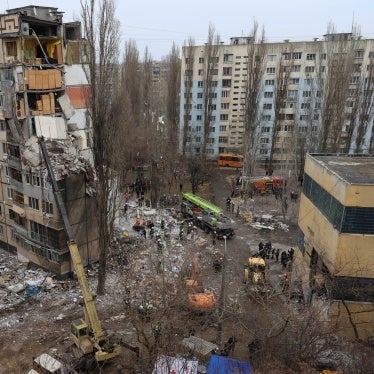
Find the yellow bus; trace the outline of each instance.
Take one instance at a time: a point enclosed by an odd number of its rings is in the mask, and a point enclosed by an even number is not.
[[[218,166],[241,168],[243,167],[244,157],[245,156],[237,154],[231,153],[220,153],[218,159]]]

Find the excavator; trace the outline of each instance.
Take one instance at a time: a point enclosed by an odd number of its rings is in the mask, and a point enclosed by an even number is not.
[[[40,137],[39,143],[51,182],[56,203],[63,221],[64,228],[68,239],[67,243],[82,293],[84,302],[84,319],[80,318],[71,322],[70,336],[75,345],[80,349],[82,355],[94,355],[96,361],[101,362],[106,361],[120,355],[122,351],[121,346],[112,342],[104,332],[101,325],[94,302],[93,296],[89,289],[87,280],[79,251],[77,244],[74,238],[73,233],[62,196],[57,184],[55,176],[44,140]]]

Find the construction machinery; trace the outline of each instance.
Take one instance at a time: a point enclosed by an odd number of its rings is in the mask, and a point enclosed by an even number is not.
[[[184,216],[193,220],[195,226],[199,227],[207,233],[214,233],[218,239],[222,239],[225,235],[227,239],[234,236],[234,228],[231,220],[222,213],[222,209],[202,198],[189,192],[182,194],[183,200],[181,206],[181,210]]]
[[[260,257],[250,257],[248,260],[248,265],[245,265],[244,272],[244,283],[250,282],[255,285],[264,284],[267,279],[266,268],[266,264],[264,259]]]
[[[39,143],[51,182],[56,203],[60,213],[68,240],[67,244],[70,252],[71,258],[83,296],[84,304],[84,319],[76,319],[71,324],[70,336],[75,345],[80,349],[82,355],[93,354],[97,362],[102,362],[120,355],[122,350],[121,346],[110,341],[109,337],[104,332],[101,325],[94,302],[94,298],[89,289],[87,280],[78,247],[73,235],[72,229],[69,220],[61,192],[58,187],[54,172],[50,160],[46,146],[42,137]]]
[[[185,280],[185,287],[187,291],[187,296],[188,304],[190,308],[196,311],[206,311],[213,310],[216,305],[216,298],[214,294],[210,291],[204,289],[202,282],[202,277],[197,259],[195,256],[193,256],[190,271],[190,277]]]

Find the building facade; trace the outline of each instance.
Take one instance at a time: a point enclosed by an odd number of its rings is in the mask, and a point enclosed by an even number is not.
[[[97,225],[91,220],[96,216],[90,183],[94,180],[90,142],[90,125],[88,109],[89,84],[84,66],[86,61],[80,23],[63,23],[62,13],[57,8],[32,6],[8,10],[0,16],[0,171],[1,178],[0,247],[18,254],[22,261],[36,264],[54,273],[63,275],[72,271],[65,233],[39,146],[39,139],[43,138],[47,147],[58,184],[64,198],[70,221],[85,264],[98,259],[98,242]]]
[[[183,47],[181,79],[180,122],[180,147],[184,153],[199,154],[205,149],[206,157],[216,158],[220,152],[235,152],[247,154],[244,138],[246,128],[254,125],[255,130],[252,153],[259,160],[265,160],[272,156],[276,162],[295,159],[295,155],[313,151],[355,153],[370,153],[373,146],[373,74],[374,40],[348,34],[326,34],[323,39],[301,42],[286,41],[279,43],[252,43],[250,38],[231,38],[231,44],[192,46]],[[257,48],[255,58],[261,61],[260,82],[257,88],[257,114],[246,127],[247,110],[252,105],[247,90],[254,75],[250,73],[254,65],[250,53],[251,48]],[[209,94],[209,106],[204,105]],[[206,84],[210,86],[207,91]]]
[[[310,269],[310,286],[315,294],[321,292],[326,294],[330,300],[329,314],[331,319],[339,325],[340,329],[344,334],[353,335],[356,327],[359,338],[374,337],[374,169],[374,156],[344,156],[311,154],[306,157],[304,181],[301,197],[298,223],[300,230],[299,246]]]

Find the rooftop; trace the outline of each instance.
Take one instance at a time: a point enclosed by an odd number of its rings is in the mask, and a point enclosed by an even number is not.
[[[318,162],[322,166],[331,171],[350,184],[374,184],[374,155],[349,155],[327,154],[310,154],[310,156]]]

